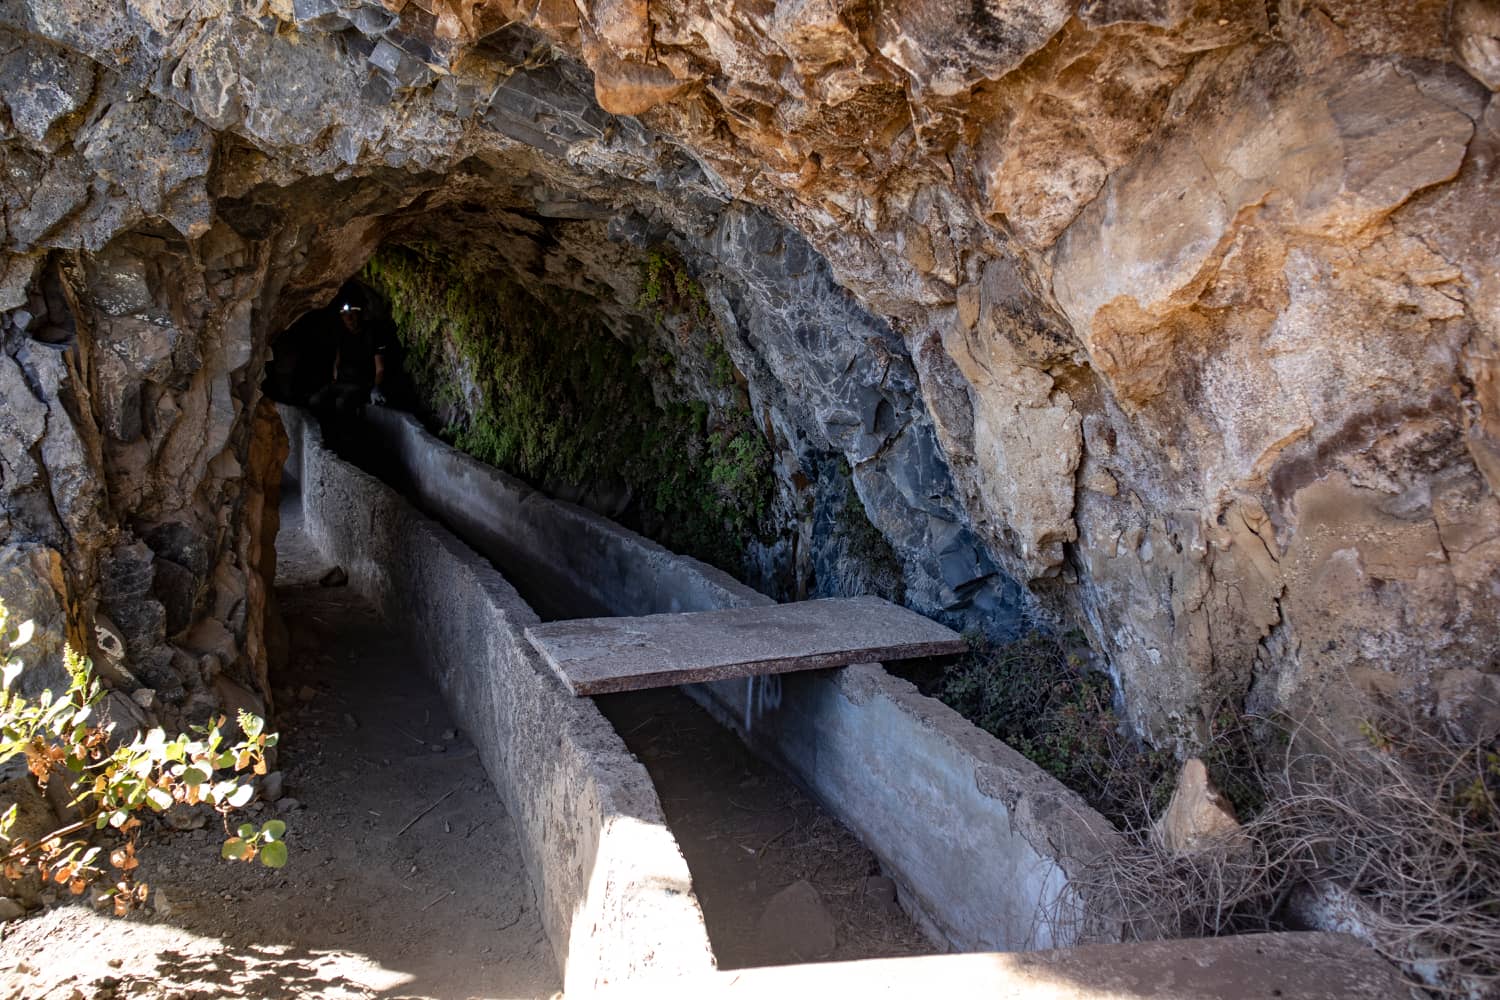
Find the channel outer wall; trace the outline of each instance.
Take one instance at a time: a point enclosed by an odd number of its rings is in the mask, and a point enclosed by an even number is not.
[[[410,641],[472,741],[514,824],[548,937],[569,994],[622,981],[712,971],[714,960],[686,862],[669,831],[650,777],[590,700],[574,698],[527,643],[522,630],[540,620],[500,573],[441,526],[414,510],[396,491],[326,449],[317,422],[298,409],[279,407],[291,444],[285,473],[300,489],[304,530],[323,558],[346,569],[350,584]]]

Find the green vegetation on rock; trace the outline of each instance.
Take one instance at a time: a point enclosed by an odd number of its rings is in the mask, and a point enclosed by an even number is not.
[[[504,275],[479,268],[437,247],[385,247],[370,262],[363,277],[388,303],[413,378],[428,402],[459,413],[446,432],[454,444],[471,455],[546,488],[624,486],[633,498],[623,520],[666,545],[737,572],[748,542],[764,533],[774,490],[770,447],[743,404],[715,412],[702,401],[675,398],[670,384],[653,386],[652,373],[665,383],[674,374],[669,354],[619,340],[599,319],[587,296],[550,289],[538,295]],[[702,322],[710,317],[700,286],[664,254],[648,259],[648,276],[656,274],[655,308]]]
[[[220,854],[225,859],[260,862],[269,868],[281,868],[289,861],[283,820],[240,824],[230,836],[229,816],[249,804],[257,788],[240,774],[267,774],[267,752],[277,745],[278,735],[266,732],[264,720],[241,709],[235,724],[244,739],[231,744],[228,717],[220,716],[193,734],[169,735],[157,727],[128,736],[106,719],[106,691],[93,672],[91,661],[67,647],[63,661],[70,686],[58,693],[49,687],[34,699],[21,694],[17,684],[24,667],[16,653],[34,637],[34,623],[27,620],[12,629],[6,604],[0,600],[0,767],[19,757],[42,793],[53,787],[68,807],[57,827],[29,839],[16,833],[19,801],[0,811],[0,877],[11,882],[35,875],[80,897],[102,880],[108,885],[93,900],[122,916],[147,900],[149,887],[136,879],[138,839],[143,817],[207,804],[220,815],[226,835]]]
[[[1108,675],[1088,670],[1080,657],[1069,649],[1065,638],[1034,631],[1014,642],[996,645],[977,643],[975,650],[947,669],[933,693],[979,727],[997,736],[1074,790],[1124,829],[1145,825],[1166,803],[1171,791],[1172,754],[1139,747],[1125,737],[1113,704],[1113,693]]]
[[[683,315],[702,324],[712,319],[706,295],[700,283],[692,276],[685,263],[668,248],[658,247],[648,252],[642,271],[642,289],[637,305],[642,308],[652,310],[654,316],[660,323],[672,315]]]

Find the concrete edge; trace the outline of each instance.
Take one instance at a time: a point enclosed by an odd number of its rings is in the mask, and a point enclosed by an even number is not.
[[[737,970],[653,984],[649,991],[630,985],[604,993],[612,1000],[728,997],[773,1000],[805,996],[908,997],[983,997],[997,1000],[1329,1000],[1418,998],[1420,994],[1372,951],[1346,935],[1312,932],[1090,946],[1064,950],[913,957]]]
[[[550,942],[568,990],[578,992],[634,978],[670,977],[713,969],[713,957],[686,864],[669,830],[649,776],[590,700],[573,698],[534,652],[522,632],[540,619],[498,571],[442,526],[415,510],[392,489],[327,450],[315,421],[300,410],[279,407],[292,444],[286,474],[300,486],[305,531],[324,558],[345,567],[353,586],[414,644],[429,652],[430,671],[465,731],[470,733],[516,830]]]

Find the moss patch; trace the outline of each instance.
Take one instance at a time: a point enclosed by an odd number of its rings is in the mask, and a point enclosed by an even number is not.
[[[633,498],[624,520],[664,544],[737,572],[749,541],[764,534],[774,491],[770,447],[743,406],[715,414],[705,403],[678,398],[671,385],[672,366],[647,345],[626,345],[601,323],[587,296],[552,290],[538,296],[502,274],[484,271],[433,246],[385,247],[370,262],[363,277],[387,302],[407,359],[407,368],[428,403],[448,406],[461,413],[445,435],[466,453],[542,486],[624,485]],[[660,309],[702,305],[702,289],[669,267],[665,256],[658,270]]]

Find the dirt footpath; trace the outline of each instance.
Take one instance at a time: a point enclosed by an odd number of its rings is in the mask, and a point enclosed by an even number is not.
[[[153,908],[121,921],[66,903],[5,926],[0,946],[0,998],[186,998],[550,997],[560,985],[511,827],[469,741],[454,725],[411,651],[346,587],[319,587],[322,566],[297,529],[294,507],[286,509],[277,591],[293,642],[287,673],[275,678],[283,785],[279,799],[251,806],[257,821],[279,814],[289,825],[290,862],[280,871],[219,860],[217,820],[195,830],[156,829],[143,838],[142,875],[156,891]]]

